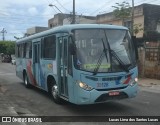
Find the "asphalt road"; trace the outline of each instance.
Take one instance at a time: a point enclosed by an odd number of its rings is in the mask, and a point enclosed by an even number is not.
[[[5,63],[0,63],[0,116],[12,115],[15,116],[70,116],[160,116],[160,93],[157,93],[144,91],[140,88],[138,94],[136,98],[117,101],[113,101],[105,103],[106,104],[86,105],[80,106],[69,103],[64,103],[63,105],[59,105],[55,104],[51,98],[47,93],[43,91],[33,87],[30,89],[26,89],[23,83],[20,79],[16,77],[15,72],[15,65],[13,65]],[[115,124],[121,124],[123,125],[124,123],[125,122],[116,123],[118,122],[91,122],[93,123],[87,122],[88,123],[81,122],[77,123],[73,122],[66,122],[65,124],[71,124],[69,125],[80,124],[88,124],[86,125],[93,124],[102,124],[106,125]],[[129,122],[125,123],[125,124],[133,124],[143,125],[141,124],[149,125],[153,125],[158,124],[156,125],[160,124],[156,122]],[[57,122],[59,123],[45,123],[48,124],[62,124],[64,123]],[[26,124],[31,124],[29,123],[23,123]]]

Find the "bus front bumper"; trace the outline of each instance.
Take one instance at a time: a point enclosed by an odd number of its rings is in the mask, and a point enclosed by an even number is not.
[[[90,91],[87,91],[81,88],[77,87],[77,89],[75,93],[75,101],[73,103],[80,105],[91,104],[99,103],[103,103],[111,100],[116,100],[128,98],[132,98],[136,96],[138,91],[138,84],[136,83],[137,84],[132,85],[134,86],[128,85],[126,88],[117,90],[103,91],[99,91],[94,89]],[[113,92],[118,93],[120,94],[116,95],[110,95],[109,93]]]

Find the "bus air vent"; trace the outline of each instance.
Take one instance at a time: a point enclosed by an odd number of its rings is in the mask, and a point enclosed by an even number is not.
[[[102,81],[114,81],[119,80],[123,77],[110,77],[106,78],[102,78]]]
[[[98,81],[98,78],[87,76],[86,77],[86,78],[94,81]]]
[[[95,89],[98,91],[106,91],[115,90],[124,89],[129,86],[125,86],[123,87],[113,88],[101,89]]]

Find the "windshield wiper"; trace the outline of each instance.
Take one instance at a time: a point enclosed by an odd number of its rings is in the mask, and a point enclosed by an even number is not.
[[[125,65],[123,61],[119,58],[115,51],[114,51],[110,49],[110,51],[112,55],[113,56],[114,56],[117,61],[118,61],[119,65],[124,71],[129,72],[129,70]]]
[[[129,72],[129,70],[125,65],[123,61],[119,58],[115,51],[111,49],[109,44],[108,39],[105,31],[105,35],[107,42],[107,43],[109,50],[110,55],[116,57],[114,58],[118,61],[119,65],[124,71]],[[111,58],[111,60],[112,60],[112,59]]]
[[[102,41],[103,46],[103,50],[102,54],[101,54],[99,59],[98,60],[97,64],[93,72],[93,75],[96,75],[102,62],[102,60],[105,53],[105,55],[108,63],[107,50],[104,43],[103,39],[101,39]]]
[[[102,62],[103,56],[104,56],[103,51],[99,58],[96,66],[93,72],[93,75],[96,75]]]

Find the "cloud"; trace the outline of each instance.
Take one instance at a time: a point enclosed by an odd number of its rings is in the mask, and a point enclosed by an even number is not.
[[[38,13],[38,11],[36,7],[32,7],[28,9],[29,14],[33,16],[37,15]]]
[[[26,31],[26,29],[35,26],[47,26],[48,22],[48,19],[53,18],[55,14],[59,13],[59,11],[54,7],[52,7],[52,8],[47,5],[51,4],[55,5],[64,13],[68,13],[72,12],[73,8],[73,0],[1,0],[0,5],[0,30],[2,30],[3,26],[7,31],[7,32],[6,36],[10,39],[14,38],[13,37],[13,33],[21,34],[21,33]],[[111,11],[113,10],[112,6],[117,2],[118,4],[126,0],[85,0],[75,0],[75,4],[76,14],[79,14],[91,16],[95,16],[98,14],[106,13]],[[144,1],[134,0],[135,4],[135,5],[144,3]],[[155,3],[160,4],[159,2],[155,0],[156,1],[151,3],[153,4]],[[152,0],[145,0],[146,3],[148,3]],[[130,2],[129,0],[130,4],[131,6],[131,0]],[[12,32],[12,34],[9,33]]]
[[[14,5],[12,4],[19,6],[25,5],[26,6],[30,6],[33,5],[31,6],[36,5],[40,5],[47,4],[46,0],[2,0],[4,1],[1,0],[1,4]]]

